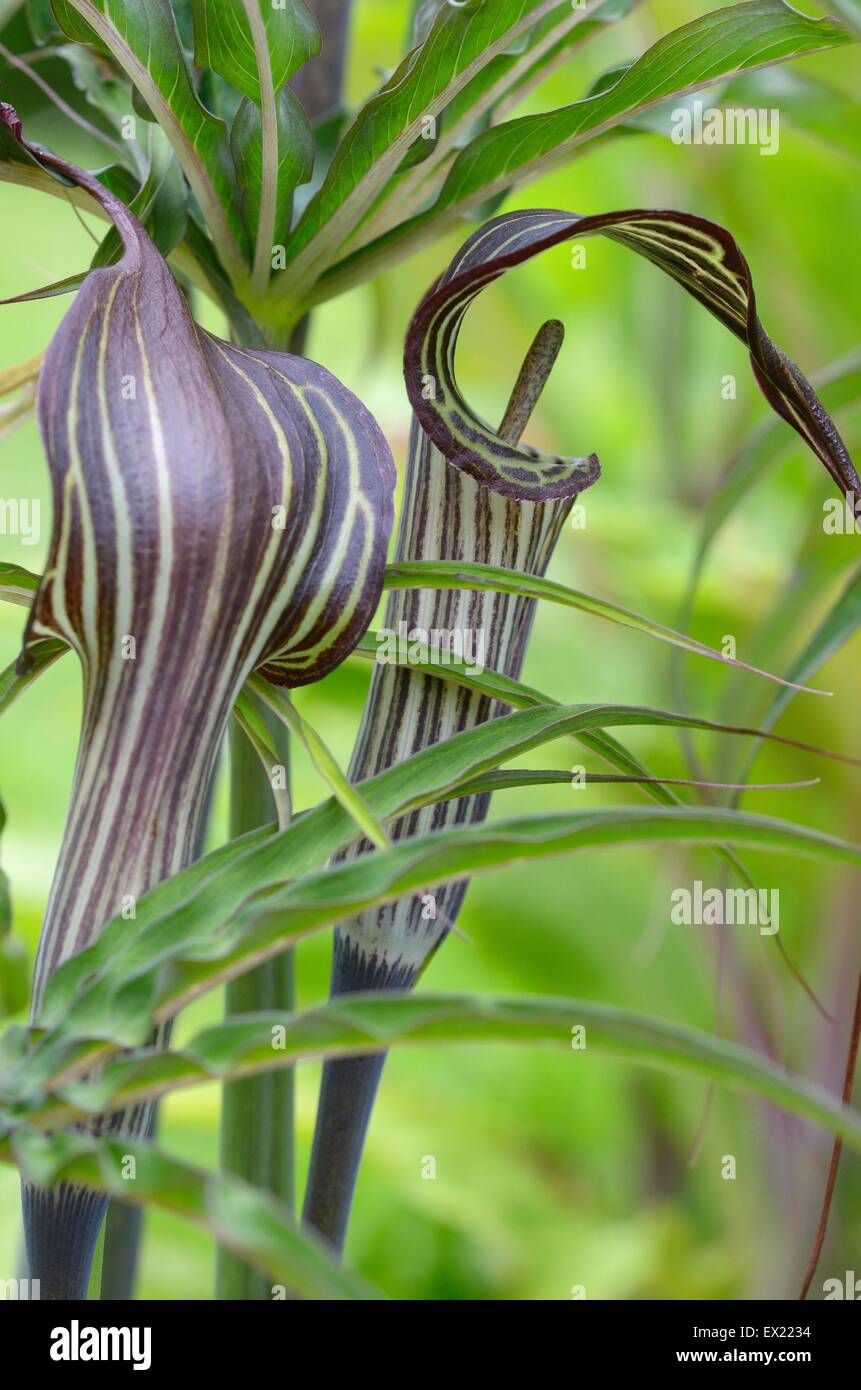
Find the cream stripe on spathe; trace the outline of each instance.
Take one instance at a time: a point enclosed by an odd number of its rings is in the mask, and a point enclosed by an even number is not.
[[[386,441],[369,411],[325,369],[301,358],[224,343],[196,328],[168,267],[128,210],[91,176],[41,151],[40,160],[93,193],[117,225],[123,244],[122,259],[89,275],[48,350],[40,384],[39,417],[54,487],[54,528],[48,565],[31,610],[23,660],[40,637],[59,636],[77,650],[85,676],[82,732],[67,821],[38,952],[34,1014],[53,969],[93,940],[103,924],[193,857],[213,764],[238,691],[254,668],[285,686],[317,679],[343,659],[365,631],[379,600],[393,512],[394,466]]]
[[[496,494],[450,466],[414,424],[402,506],[397,560],[444,559],[495,564],[537,576],[544,573],[574,498],[544,503],[521,502]],[[399,666],[376,664],[350,769],[350,780],[358,782],[455,733],[502,713],[502,705],[452,683]],[[466,885],[428,886],[426,893],[344,922],[336,931],[334,989],[410,986],[446,935],[459,910]],[[489,591],[415,589],[390,593],[383,625],[389,630],[412,629],[484,632],[486,640],[483,660],[486,667],[516,678],[520,675],[535,602]],[[389,831],[395,840],[443,827],[480,820],[487,814],[488,795],[457,798],[415,811],[395,822]],[[349,856],[368,848],[364,842],[351,847]],[[427,900],[433,899],[433,916],[428,911]]]
[[[407,392],[421,426],[449,462],[501,494],[537,502],[576,494],[595,481],[599,474],[597,457],[567,458],[504,442],[471,411],[457,386],[453,360],[458,332],[467,308],[479,292],[505,272],[537,254],[572,239],[601,234],[640,254],[674,279],[748,346],[754,373],[771,407],[799,432],[847,497],[858,498],[861,483],[843,441],[803,374],[767,335],[758,317],[750,269],[736,242],[724,227],[690,214],[664,209],[634,209],[585,217],[551,210],[519,210],[499,216],[473,235],[419,305],[408,332],[404,363]],[[436,390],[427,392],[429,378]]]

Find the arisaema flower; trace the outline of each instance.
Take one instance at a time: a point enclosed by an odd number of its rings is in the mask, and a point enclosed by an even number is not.
[[[466,310],[479,292],[510,269],[567,240],[602,233],[657,264],[747,345],[754,374],[770,404],[804,439],[848,498],[861,498],[861,484],[842,439],[804,375],[768,335],[759,320],[749,266],[733,238],[724,228],[694,215],[666,210],[633,210],[586,217],[553,210],[524,210],[502,215],[474,233],[419,305],[407,335],[404,382],[415,413],[395,561],[451,561],[463,565],[463,588],[397,590],[390,597],[385,620],[387,630],[459,632],[481,633],[487,668],[517,679],[521,673],[535,606],[534,600],[470,587],[470,565],[498,565],[521,574],[543,575],[575,498],[599,477],[597,457],[563,458],[522,445],[519,437],[553,361],[541,360],[559,344],[551,324],[535,343],[501,427],[494,430],[473,413],[458,386],[454,366],[457,337]],[[447,680],[403,667],[376,666],[350,771],[356,781],[380,772],[414,753],[503,712],[499,703]],[[468,884],[455,882],[356,918],[336,929],[331,993],[411,988],[456,921]],[[384,1063],[381,1053],[326,1063],[305,1207],[306,1220],[338,1247],[342,1245],[367,1127]],[[395,840],[485,819],[491,796],[481,793],[446,801],[401,818],[391,830]]]
[[[253,670],[279,685],[297,686],[317,679],[342,661],[362,635],[379,600],[393,511],[394,463],[380,428],[360,401],[324,368],[294,355],[227,343],[198,328],[168,266],[134,216],[94,178],[53,155],[27,146],[43,165],[93,194],[112,220],[122,240],[122,258],[89,274],[49,348],[40,380],[38,414],[53,483],[54,519],[49,562],[27,626],[22,662],[43,638],[60,638],[78,653],[83,673],[83,722],[69,811],[39,946],[33,1001],[37,1012],[47,979],[62,961],[87,946],[116,912],[133,916],[136,898],[194,858],[214,764],[236,696]],[[44,1298],[81,1297],[105,1201],[74,1187],[24,1190],[30,1264]],[[145,1111],[111,1121],[119,1130],[141,1133],[149,1120]],[[14,113],[5,107],[2,118],[24,144]]]

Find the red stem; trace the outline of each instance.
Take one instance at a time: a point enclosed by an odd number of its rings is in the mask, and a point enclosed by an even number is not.
[[[824,1244],[843,1145],[842,1139],[838,1137],[834,1143],[816,1238],[800,1294],[801,1302],[806,1299],[817,1268]],[[861,1028],[861,973],[859,973],[853,1021],[849,1044],[842,1095],[843,1103],[848,1106],[851,1100],[858,1057]]]

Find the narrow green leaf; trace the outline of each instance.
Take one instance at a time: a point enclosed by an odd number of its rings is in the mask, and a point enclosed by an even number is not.
[[[457,826],[377,850],[255,894],[252,881],[245,879],[246,896],[238,911],[221,910],[202,933],[183,931],[179,912],[137,936],[131,947],[103,966],[100,976],[93,978],[94,955],[67,963],[63,988],[85,980],[77,1001],[58,1017],[56,1024],[3,1080],[1,1095],[20,1104],[49,1084],[56,1086],[88,1072],[118,1047],[143,1045],[154,1022],[164,1023],[188,1002],[287,949],[308,934],[439,886],[513,864],[539,863],[544,858],[603,847],[673,843],[696,846],[735,845],[808,855],[861,868],[861,847],[813,829],[772,818],[723,808],[677,807],[642,807],[598,809]],[[379,947],[397,955],[408,944],[391,934]],[[159,972],[169,960],[173,968],[167,978]],[[57,994],[47,1005],[58,1005]]]
[[[290,233],[293,191],[310,178],[314,160],[314,139],[307,117],[289,87],[285,86],[277,98],[275,135],[276,153],[272,177],[274,196],[273,216],[267,243],[265,231],[261,244],[264,248],[267,273],[274,246],[287,244]],[[243,222],[250,239],[255,242],[260,227],[264,183],[263,126],[260,109],[246,97],[240,104],[231,128],[230,144],[237,171]]]
[[[822,666],[854,636],[861,626],[861,569],[856,568],[835,602],[828,611],[791,667],[790,674],[797,679],[806,679]],[[772,730],[792,699],[791,689],[777,694],[762,722],[763,731]],[[759,745],[751,748],[743,777],[747,777],[759,751]]]
[[[530,686],[487,667],[468,666],[418,640],[410,642],[400,661],[396,652],[389,656],[380,633],[367,633],[357,645],[351,655],[376,662],[411,667],[417,672],[452,681],[478,693],[512,706],[516,709],[545,705],[561,705],[561,703]]]
[[[88,271],[82,271],[57,281],[0,301],[2,305],[33,302],[59,296],[73,292],[79,288],[86,278]]]
[[[799,67],[778,67],[745,74],[708,94],[707,100],[690,97],[653,108],[627,122],[620,130],[642,130],[672,137],[673,131],[679,128],[678,110],[689,109],[694,123],[699,103],[700,119],[707,119],[707,111],[715,107],[742,113],[765,111],[778,113],[776,118],[770,116],[771,143],[763,145],[762,150],[766,157],[779,151],[780,124],[785,121],[857,158],[861,157],[861,104],[852,96]],[[727,124],[725,142],[735,133],[735,124]]]
[[[229,1020],[198,1033],[180,1052],[110,1062],[98,1079],[67,1084],[27,1117],[30,1125],[49,1128],[90,1114],[127,1107],[215,1079],[234,1079],[268,1072],[311,1059],[356,1056],[396,1046],[508,1043],[549,1046],[571,1052],[574,1029],[583,1029],[584,1052],[620,1056],[632,1062],[703,1076],[766,1100],[842,1136],[855,1150],[861,1150],[861,1117],[823,1089],[745,1047],[683,1025],[583,999],[532,997],[505,998],[431,994],[387,995],[372,993],[345,996],[300,1014],[273,1012]]]
[[[68,650],[67,643],[50,638],[34,644],[29,650],[27,668],[19,672],[17,662],[13,662],[0,673],[0,715],[4,712],[38,677],[50,665]]]
[[[510,864],[538,863],[543,857],[599,847],[671,842],[693,845],[732,845],[778,849],[791,853],[810,854],[861,867],[861,848],[819,832],[762,816],[720,809],[643,807],[520,818],[485,826],[478,824],[458,826],[372,852],[306,877],[246,904],[233,924],[233,948],[220,960],[182,964],[156,1001],[155,1018],[170,1017],[182,1003],[287,946],[285,935],[293,939],[339,921],[348,939],[352,919],[386,904]],[[379,945],[392,959],[400,955],[408,944],[391,936]]]
[[[12,933],[12,911],[11,892],[8,877],[0,866],[0,1018],[15,1014],[26,1007],[29,996],[29,964],[27,954],[22,942]],[[5,829],[6,818],[5,807],[0,800],[0,837]]]
[[[311,200],[290,241],[291,264],[278,282],[278,294],[299,301],[323,268],[335,259],[336,251],[397,170],[412,144],[421,137],[426,120],[435,118],[481,70],[547,14],[563,9],[563,0],[479,0],[466,6],[442,5],[424,42],[407,56],[378,93],[364,106],[342,141],[320,190]]]
[[[169,142],[158,126],[148,126],[146,136],[146,172],[140,186],[131,198],[124,198],[130,210],[146,228],[158,250],[166,258],[185,237],[188,223],[188,192],[186,184]],[[116,229],[111,227],[91,263],[92,268],[112,264],[122,255],[122,243]],[[106,185],[117,191],[107,179]]]
[[[696,640],[625,608],[541,577],[518,574],[502,567],[463,562],[422,560],[389,564],[383,586],[389,589],[417,588],[490,590],[554,602],[628,627],[691,653],[703,656],[746,671],[782,685],[793,683],[736,659],[729,658]],[[817,695],[830,693],[808,687],[794,687]]]
[[[782,428],[779,420],[766,420],[749,434],[737,451],[728,469],[709,501],[704,515],[696,565],[701,568],[717,534],[751,489],[785,456],[794,443]],[[861,404],[861,349],[857,349],[814,376],[813,381],[823,405],[831,415]]]
[[[50,42],[59,41],[62,35],[54,16],[51,0],[19,0],[19,6],[25,6],[27,25],[36,45],[42,47]],[[5,0],[0,9],[0,28],[7,22],[6,8]]]
[[[531,92],[542,85],[551,75],[568,61],[572,47],[579,46],[606,31],[608,26],[626,19],[641,0],[604,0],[595,7],[591,7],[585,20],[573,34],[566,34],[542,52],[532,53],[536,61],[524,72],[517,71],[516,81],[511,84],[493,113],[494,123],[498,123]],[[544,32],[548,30],[550,22],[546,21],[538,28]],[[543,44],[539,41],[536,47],[542,50]]]
[[[524,117],[497,127],[477,137],[459,157],[430,216],[462,209],[477,199],[543,173],[567,159],[580,143],[606,132],[630,114],[736,73],[852,42],[851,36],[831,19],[813,20],[779,0],[754,0],[722,8],[694,20],[659,40],[610,89],[552,113]]]
[[[610,24],[628,15],[638,0],[604,0],[603,4],[585,3],[577,6],[563,0],[525,35],[484,66],[444,109],[435,125],[426,128],[410,150],[397,175],[385,187],[376,208],[347,244],[352,249],[369,241],[401,222],[437,193],[459,148],[495,118],[497,106],[514,103],[544,76],[550,63],[554,65]]]
[[[289,825],[291,817],[290,793],[286,783],[282,786],[272,778],[275,770],[281,763],[281,759],[275,747],[268,727],[251,699],[241,690],[234,706],[234,716],[251,744],[266,775],[278,816],[279,829],[284,829]]]
[[[0,598],[11,603],[30,608],[41,581],[39,576],[18,565],[0,562]]]
[[[385,265],[434,239],[457,222],[470,208],[567,162],[579,148],[652,107],[745,71],[853,42],[851,34],[831,19],[813,20],[779,0],[750,0],[703,15],[662,38],[627,69],[612,87],[558,110],[525,116],[490,128],[470,142],[457,158],[437,199],[430,207],[333,267],[314,293],[314,301],[336,294]]]
[[[235,914],[252,892],[264,896],[289,879],[317,868],[355,836],[354,823],[334,799],[297,818],[284,833],[257,832],[219,849],[156,886],[138,901],[134,921],[119,915],[107,924],[93,944],[61,965],[49,981],[39,1018],[40,1025],[59,1029],[58,1038],[106,1035],[128,1045],[139,1045],[149,1034],[155,988],[160,968],[170,960],[215,957],[225,952]],[[402,814],[411,807],[427,804],[519,754],[573,732],[585,740],[606,724],[676,724],[682,717],[659,712],[609,706],[531,709],[489,721],[429,747],[362,784],[362,793],[379,819]],[[609,734],[594,741],[595,750],[628,773],[650,776]],[[650,789],[659,799],[672,799],[669,790],[656,786]],[[49,1054],[47,1075],[54,1065]]]
[[[805,788],[819,784],[820,779],[816,778],[789,782],[760,784],[742,783],[705,783],[697,780],[645,775],[602,774],[577,770],[576,776],[570,769],[519,769],[489,772],[461,785],[459,791],[461,795],[474,795],[480,793],[547,785],[574,785],[588,787],[595,785],[630,785],[648,789],[655,786],[699,788],[706,787],[717,790],[784,790]]]
[[[234,280],[241,281],[247,269],[241,245],[242,227],[234,207],[234,194],[226,126],[203,106],[196,94],[168,0],[64,0],[65,12],[74,11],[79,24],[70,26],[70,36],[81,41],[80,22],[112,54],[165,132],[203,212],[222,261]],[[68,20],[60,18],[65,29]]]
[[[519,709],[542,705],[559,707],[558,702],[523,683],[489,670],[476,671],[456,662],[439,660],[437,655],[427,649],[420,653],[411,645],[408,663],[411,669],[462,685],[468,689]],[[670,788],[673,780],[658,777],[618,740],[603,729],[571,729],[570,736],[616,769],[620,780],[637,784],[646,796],[659,804],[671,806],[684,804]],[[518,784],[518,772],[488,772],[460,783],[457,790],[460,797]],[[746,887],[755,887],[753,879],[735,854],[725,846],[714,850]],[[355,650],[355,656],[376,660],[380,649],[377,638],[368,634]],[[548,774],[550,780],[572,780],[569,772]],[[446,800],[451,794],[450,790],[427,800],[424,804]],[[530,780],[541,780],[544,773],[524,774],[527,785]],[[800,981],[808,994],[809,990],[799,975]],[[785,785],[809,785],[803,782]],[[600,780],[590,775],[589,781]]]

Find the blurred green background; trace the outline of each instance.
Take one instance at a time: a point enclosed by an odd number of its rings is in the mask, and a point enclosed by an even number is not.
[[[826,1137],[757,1103],[719,1091],[690,1164],[708,1095],[702,1083],[583,1054],[482,1046],[398,1053],[389,1058],[359,1186],[347,1255],[389,1294],[404,1299],[566,1299],[582,1284],[589,1299],[796,1297],[816,1222],[831,1147]],[[549,316],[565,320],[568,342],[527,437],[562,453],[599,453],[604,477],[586,499],[587,529],[563,533],[550,576],[676,624],[707,498],[744,434],[768,415],[739,343],[664,277],[621,247],[590,239],[583,270],[562,246],[495,285],[470,311],[460,344],[459,379],[473,404],[497,419],[532,333]],[[471,886],[456,936],[437,954],[422,984],[433,989],[578,994],[712,1030],[716,1025],[719,933],[725,940],[720,1027],[837,1088],[858,961],[857,887],[850,872],[766,853],[750,857],[759,884],[780,890],[782,941],[841,1020],[839,1030],[825,1025],[781,963],[774,941],[750,929],[671,926],[670,890],[721,878],[708,854],[669,849],[599,853],[497,874]],[[751,263],[765,327],[810,375],[858,345],[861,281],[857,273],[861,188],[856,160],[784,123],[777,157],[763,158],[755,147],[677,147],[653,134],[608,142],[510,199],[508,206],[557,206],[585,213],[629,206],[674,206],[711,217],[732,229]],[[832,492],[826,473],[786,428],[787,458],[754,490],[722,534],[700,590],[690,630],[712,645],[733,634],[740,657],[783,672],[838,593],[858,555],[856,539],[822,534],[822,503]],[[650,703],[744,723],[762,718],[775,688],[689,656],[674,679],[670,650],[628,631],[549,606],[540,610],[523,679],[563,700]],[[0,789],[9,817],[0,852],[13,886],[15,929],[32,957],[63,826],[80,715],[79,671],[65,658],[0,720]],[[403,464],[409,423],[399,355],[411,309],[466,235],[466,229],[315,314],[308,349],[369,403]],[[94,246],[71,206],[2,184],[1,297],[16,294],[83,269]],[[744,805],[861,840],[857,771],[772,749],[758,759],[755,781],[822,776],[817,788],[748,794]],[[589,45],[530,100],[531,110],[561,105],[582,95],[598,75],[709,5],[659,0]],[[149,1215],[139,1295],[151,1298],[211,1298],[214,1248],[206,1235],[161,1214]],[[834,698],[798,697],[778,727],[796,738],[861,755],[855,716],[861,653],[856,639],[816,679]],[[2,443],[2,496],[42,499],[41,544],[0,535],[0,558],[40,570],[49,538],[50,504],[44,455],[32,420]],[[405,30],[403,0],[357,0],[349,95],[358,102],[398,60]],[[346,764],[368,684],[368,665],[352,660],[319,686],[299,692],[299,705]],[[159,1137],[168,1151],[215,1165],[219,1093],[213,1085],[163,1105]],[[861,1266],[861,1166],[845,1156],[828,1241],[813,1296],[822,1297],[822,1280]],[[2,308],[1,369],[43,350],[70,301],[61,298]],[[493,815],[640,801],[634,788],[571,790],[563,786],[498,795]],[[623,738],[657,771],[686,776],[682,749],[671,732],[626,731]],[[319,937],[298,952],[299,1002],[319,1001],[326,993],[331,943]],[[0,1272],[13,1272],[18,1237],[17,1176],[0,1170]],[[91,166],[102,159],[53,114],[35,114],[27,133]],[[703,737],[696,746],[707,769],[731,777],[745,761],[742,741]],[[319,1071],[303,1066],[297,1083],[301,1174],[307,1161]],[[851,50],[804,59],[803,68],[852,91],[859,60]],[[0,663],[11,663],[20,644],[22,609],[0,606]],[[314,803],[325,791],[299,752],[295,760],[298,804]],[[220,1014],[215,996],[183,1015],[177,1040]],[[557,767],[593,761],[562,743],[528,759]],[[226,791],[221,777],[211,842],[225,838]],[[851,447],[859,438],[857,411],[839,421]],[[737,1157],[736,1180],[721,1178],[723,1156]],[[736,400],[721,396],[726,374],[737,377]],[[208,327],[221,327],[209,306],[198,306]],[[436,1158],[436,1179],[423,1178],[426,1156]]]

